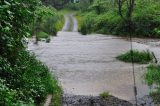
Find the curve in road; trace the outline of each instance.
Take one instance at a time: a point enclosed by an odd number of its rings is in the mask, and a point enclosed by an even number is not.
[[[77,21],[73,13],[71,13],[69,14],[64,15],[65,19],[65,23],[63,29],[62,27],[62,31],[67,32],[65,31],[70,31],[70,27],[72,32],[77,32],[78,28]]]

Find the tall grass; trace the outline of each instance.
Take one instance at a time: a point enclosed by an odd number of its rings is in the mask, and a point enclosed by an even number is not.
[[[125,62],[132,62],[132,61],[136,63],[145,64],[146,64],[152,61],[153,59],[153,58],[152,54],[148,51],[140,51],[142,52],[135,50],[130,50],[130,51],[120,55],[116,57],[118,59]]]
[[[156,85],[156,91],[150,92],[150,95],[154,98],[155,102],[156,102],[160,103],[160,85],[159,87],[160,83],[160,65],[154,65],[152,64],[148,66],[147,69],[147,70],[144,76],[146,83],[150,86],[154,85],[155,87]]]

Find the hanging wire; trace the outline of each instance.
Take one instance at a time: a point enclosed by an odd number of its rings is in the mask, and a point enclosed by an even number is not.
[[[133,87],[134,91],[134,95],[136,104],[134,105],[138,106],[137,93],[136,81],[135,70],[135,66],[133,56],[134,56],[133,52],[133,48],[132,37],[132,24],[130,19],[129,21],[129,33],[130,43],[131,55],[132,67],[133,81],[134,86]]]

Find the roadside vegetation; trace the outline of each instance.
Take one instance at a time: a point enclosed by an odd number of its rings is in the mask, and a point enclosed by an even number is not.
[[[92,33],[96,33],[109,34],[125,36],[128,35],[129,32],[128,27],[129,21],[127,20],[131,18],[132,30],[132,34],[137,37],[160,37],[160,15],[159,10],[160,12],[160,6],[159,8],[160,1],[158,0],[135,0],[134,7],[133,7],[129,18],[126,14],[130,13],[129,12],[129,10],[127,8],[127,0],[125,1],[122,0],[122,4],[121,1],[119,6],[119,2],[118,4],[116,0],[95,0],[92,2],[90,2],[90,4],[87,9],[82,11],[79,15],[77,16],[82,18],[80,23],[81,23],[79,31],[83,33],[82,34]]]
[[[126,36],[129,32],[128,28],[130,23],[132,26],[132,31],[134,36],[143,37],[160,37],[160,5],[159,7],[160,1],[158,0],[129,0],[131,1],[136,1],[130,5],[127,4],[127,0],[122,0],[123,2],[120,2],[121,0],[117,0],[119,4],[117,4],[116,0],[82,0],[74,5],[70,0],[6,0],[1,0],[0,5],[0,70],[0,106],[41,106],[46,98],[48,94],[53,94],[52,106],[60,106],[62,91],[58,83],[49,70],[43,63],[37,60],[35,56],[26,50],[23,40],[26,37],[31,37],[35,36],[37,41],[43,38],[47,39],[51,36],[55,36],[58,30],[61,30],[64,23],[64,19],[62,14],[57,11],[63,8],[67,9],[78,10],[77,15],[79,22],[79,30],[82,34],[95,33],[111,34],[116,35],[121,35]],[[145,75],[145,79],[148,85],[157,85],[157,91],[151,93],[156,99],[154,100],[159,101],[160,89],[159,87],[160,83],[160,65],[150,65],[147,69],[147,71]],[[123,61],[129,62],[133,59],[136,63],[149,63],[153,58],[149,52],[130,51],[125,54],[120,55],[117,58]],[[103,99],[109,97],[109,93],[105,92],[100,95]],[[45,5],[40,2],[42,1]],[[131,55],[132,52],[133,58]]]
[[[0,73],[1,84],[0,95],[1,93],[0,105],[6,106],[10,106],[15,105],[15,106],[20,105],[36,105],[34,104],[40,105],[40,103],[43,103],[45,99],[48,94],[61,95],[61,89],[58,85],[57,81],[55,81],[55,80],[50,73],[48,68],[35,58],[35,56],[25,51],[21,51],[20,53],[19,51],[18,57],[13,67],[8,61],[7,60],[7,59],[1,57],[0,62],[1,66]],[[57,100],[58,98],[54,99]]]
[[[109,95],[110,96],[109,92],[104,92],[99,95],[102,99],[108,99]]]
[[[34,36],[36,36],[37,39],[35,40],[41,40],[43,37],[43,39],[45,38],[46,39],[51,37],[49,36],[56,36],[57,32],[62,29],[64,23],[64,19],[62,18],[64,18],[62,14],[58,14],[60,13],[54,8],[50,6],[38,6],[35,12],[36,16],[35,14],[35,19],[33,23],[32,25],[31,23],[32,28],[31,31],[32,35],[29,37]]]
[[[144,77],[145,77],[145,79],[146,83],[150,86],[154,86],[156,89],[157,90],[153,90],[151,93],[150,91],[150,94],[153,98],[155,102],[160,103],[160,85],[159,87],[160,83],[160,65],[159,65],[152,64],[148,66],[147,69],[147,70]]]
[[[52,94],[57,97],[54,97],[54,106],[60,106],[60,99],[62,90],[58,85],[56,80],[50,72],[49,69],[32,54],[27,51],[24,44],[23,39],[25,37],[33,36],[38,33],[42,37],[56,33],[57,30],[51,30],[57,22],[59,18],[56,17],[56,10],[52,7],[43,6],[39,0],[2,0],[0,3],[0,14],[1,12],[0,19],[0,60],[0,106],[38,106],[42,105],[48,94]],[[48,31],[44,26],[49,27]],[[60,26],[56,25],[55,29]],[[36,29],[37,33],[34,33]],[[48,26],[51,25],[51,27]]]
[[[117,59],[125,62],[132,62],[133,61],[135,63],[146,64],[150,62],[152,62],[153,58],[152,54],[148,51],[141,51],[135,50],[131,50],[127,52],[116,57]]]

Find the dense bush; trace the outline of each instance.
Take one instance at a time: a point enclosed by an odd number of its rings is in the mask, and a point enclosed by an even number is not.
[[[158,4],[160,3],[160,1],[155,0],[145,1],[137,0],[137,4],[135,8],[135,11],[133,15],[133,20],[135,24],[135,34],[140,35],[155,36],[157,36],[157,32],[156,34],[154,30],[155,30],[155,29],[160,27],[160,13],[159,15],[160,8]]]
[[[37,8],[35,12],[36,15],[34,24],[30,25],[32,26],[32,36],[36,35],[38,38],[38,39],[42,38],[46,38],[50,36],[53,35],[51,36],[56,36],[57,32],[63,27],[63,16],[59,14],[58,13],[53,7],[40,6],[38,7]],[[44,37],[43,35],[47,35],[47,37],[46,36]],[[47,34],[44,34],[45,33]]]
[[[78,10],[83,12],[87,11],[88,7],[90,6],[93,1],[94,0],[80,0],[74,3],[74,0],[70,0],[69,2],[64,5],[63,9],[75,10],[73,11]]]
[[[26,104],[24,101],[18,100],[15,98],[17,95],[17,91],[15,90],[13,90],[7,87],[4,80],[0,79],[0,97],[1,95],[0,100],[0,105],[3,106],[22,106],[23,104],[23,106],[27,105],[27,104],[31,106],[33,105],[33,103],[31,100],[29,104],[29,102]]]
[[[85,20],[82,20],[82,23],[80,23],[81,28],[78,30],[83,33],[81,34],[84,34],[85,36],[85,34],[93,32],[94,25],[93,27],[94,23],[94,20],[96,19],[92,18],[96,16],[95,15],[91,13],[89,14],[85,15],[87,16],[82,15],[85,17]]]
[[[34,24],[38,21],[36,20],[41,20],[40,22],[44,21],[48,20],[48,17],[44,19],[42,19],[42,14],[52,15],[52,16],[56,17],[56,14],[52,14],[53,9],[50,9],[50,7],[46,7],[42,6],[39,0],[1,0],[0,5],[0,14],[1,12],[0,19],[0,105],[3,106],[33,106],[37,104],[38,105],[42,102],[43,102],[47,94],[51,93],[52,95],[53,93],[58,97],[53,101],[56,101],[55,104],[60,104],[59,100],[61,92],[61,90],[58,85],[55,79],[51,77],[51,75],[48,68],[39,61],[36,59],[34,55],[30,55],[29,53],[25,51],[25,48],[22,41],[25,36],[27,36],[31,35],[32,26],[33,27],[37,26]],[[42,26],[46,25],[45,22],[44,22]],[[42,12],[40,8],[44,8]],[[56,11],[55,9],[54,12]],[[39,11],[41,12],[36,12]],[[56,21],[58,20],[53,20]],[[48,26],[51,24],[47,25]]]
[[[36,8],[37,5],[39,5],[39,1],[37,0],[1,0],[0,5],[0,14],[1,12],[0,19],[0,52],[1,56],[5,57],[13,64],[16,59],[18,54],[17,54],[19,50],[23,49],[22,43],[21,40],[23,37],[29,35],[28,30],[29,32],[30,27],[29,27],[32,22],[33,22],[34,16],[34,12]]]
[[[99,0],[95,0],[85,13],[81,13],[79,17],[83,18],[80,23],[82,23],[80,27],[81,27],[79,31],[83,33],[83,30],[87,29],[87,33],[93,32],[106,34],[123,35],[128,35],[129,32],[128,27],[128,21],[119,16],[118,9],[116,2],[112,1]],[[150,37],[159,37],[160,21],[160,13],[159,15],[160,8],[158,4],[160,4],[160,1],[156,0],[145,0],[147,1],[141,0],[136,0],[136,2],[133,13],[132,18],[132,29],[133,27],[132,34],[135,36],[139,36],[139,37],[143,36]],[[83,24],[92,19],[92,22],[89,23],[92,24],[92,27]],[[124,5],[123,8],[124,11],[126,11],[126,5]],[[94,14],[94,17],[91,16],[93,16]],[[90,15],[90,18],[87,17],[89,17]]]
[[[29,103],[39,104],[40,103],[44,100],[47,94],[51,94],[55,93],[56,96],[57,92],[60,96],[61,90],[56,81],[54,81],[49,72],[48,68],[39,61],[37,60],[36,59],[34,55],[30,55],[28,52],[24,51],[23,51],[19,53],[18,58],[15,65],[13,66],[11,66],[9,62],[6,61],[8,60],[1,58],[0,60],[1,64],[0,73],[0,78],[4,80],[6,85],[3,85],[3,83],[1,80],[1,86],[5,87],[6,88],[2,88],[0,94],[1,97],[5,96],[7,97],[5,98],[14,103],[21,101],[28,104]],[[3,100],[0,99],[1,100],[0,102],[4,103],[3,106],[9,106],[5,104]]]
[[[71,1],[72,0],[40,0],[42,1],[44,5],[56,7],[54,8],[59,9],[65,8],[63,7]]]

